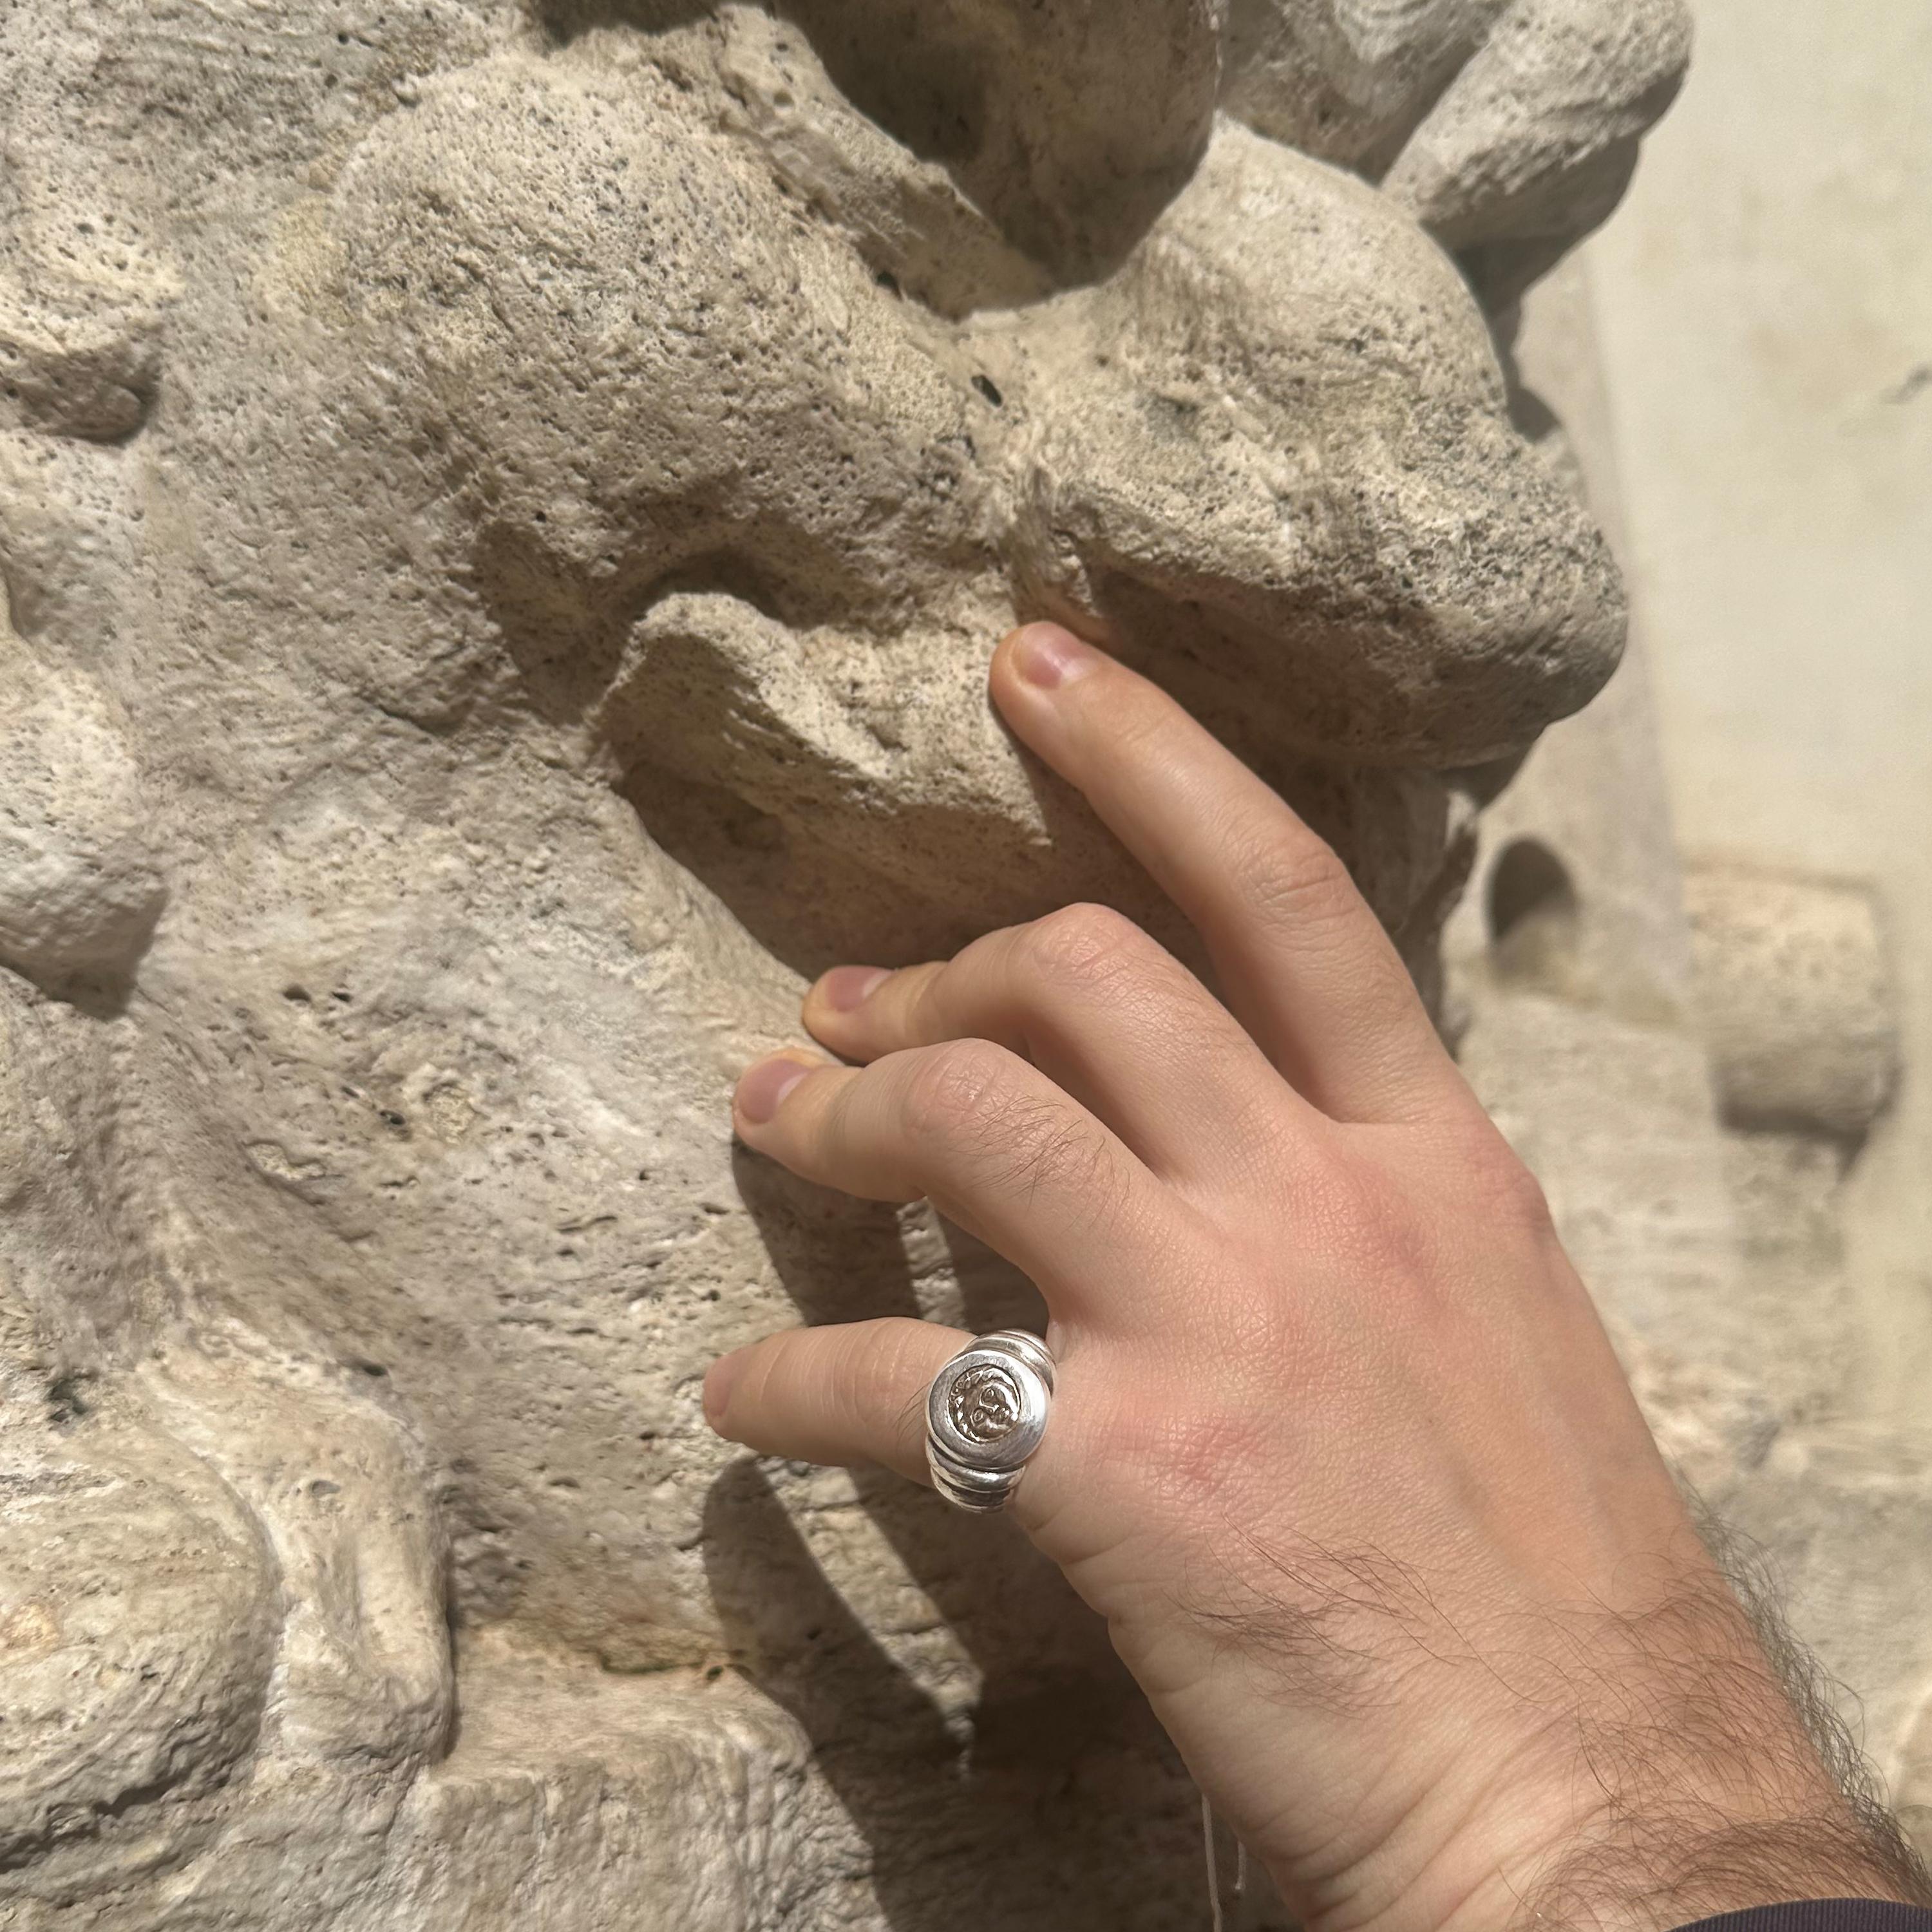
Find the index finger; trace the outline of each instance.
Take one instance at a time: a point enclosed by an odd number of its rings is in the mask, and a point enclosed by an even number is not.
[[[1314,1104],[1339,1120],[1400,1120],[1436,1112],[1464,1090],[1398,953],[1336,854],[1273,791],[1158,687],[1052,623],[1033,623],[1010,634],[994,656],[991,691],[1009,725],[1026,745],[1072,783],[1202,934],[1230,1006],[1283,1076]]]

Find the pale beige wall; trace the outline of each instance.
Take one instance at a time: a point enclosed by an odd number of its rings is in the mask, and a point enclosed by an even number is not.
[[[1625,499],[1628,560],[1652,665],[1672,802],[1684,848],[1868,877],[1882,892],[1904,1005],[1907,1082],[1854,1173],[1848,1198],[1852,1274],[1864,1318],[1864,1406],[1901,1418],[1932,1414],[1932,0],[1865,0],[1830,8],[1744,0],[1694,0],[1700,40],[1686,94],[1650,142],[1628,203],[1586,252]]]

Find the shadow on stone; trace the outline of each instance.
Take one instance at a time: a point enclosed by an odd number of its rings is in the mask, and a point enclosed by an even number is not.
[[[704,1528],[707,1576],[735,1665],[796,1718],[810,1739],[817,1764],[871,1851],[870,1884],[893,1932],[1052,1932],[1085,1914],[1130,1932],[1191,1932],[1201,1918],[1197,1804],[1192,1784],[1124,1674],[1067,1661],[973,1658],[985,1673],[976,1703],[949,1715],[920,1688],[832,1588],[762,1470],[748,1458],[719,1477],[709,1495]],[[866,1498],[900,1548],[920,1563],[946,1619],[968,1642],[985,1624],[986,1580],[1022,1578],[1040,1564],[1010,1523],[951,1518],[936,1499],[882,1478]]]

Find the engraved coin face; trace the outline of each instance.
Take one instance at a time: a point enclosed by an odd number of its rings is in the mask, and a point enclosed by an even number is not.
[[[926,1405],[929,1444],[933,1450],[971,1470],[992,1474],[1020,1468],[1039,1446],[1046,1428],[1052,1396],[1053,1364],[1036,1339],[997,1333],[982,1344],[962,1351],[942,1369],[929,1386]]]
[[[970,1442],[986,1445],[997,1442],[1010,1435],[1022,1419],[1024,1408],[1021,1393],[1013,1378],[999,1367],[984,1364],[968,1368],[953,1384],[948,1400],[948,1416],[960,1436]]]

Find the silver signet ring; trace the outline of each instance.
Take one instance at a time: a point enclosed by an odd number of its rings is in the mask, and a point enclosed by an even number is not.
[[[1054,1359],[1040,1339],[1024,1330],[1003,1330],[982,1335],[955,1354],[934,1376],[927,1394],[927,1461],[934,1486],[950,1503],[976,1514],[998,1510],[1010,1500],[1044,1436],[1052,1401],[1055,1372]]]

